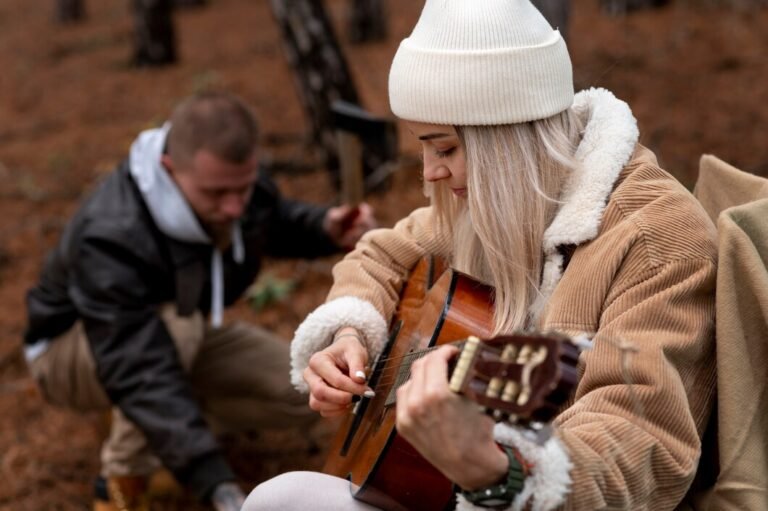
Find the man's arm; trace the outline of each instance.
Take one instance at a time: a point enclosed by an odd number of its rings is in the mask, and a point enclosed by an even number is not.
[[[312,258],[330,255],[344,249],[351,249],[360,237],[367,231],[375,227],[376,223],[370,206],[364,203],[357,207],[343,206],[329,208],[283,197],[275,184],[269,177],[262,175],[254,192],[253,203],[256,208],[272,205],[271,216],[267,222],[267,243],[266,248],[269,255],[277,257],[295,257]]]
[[[272,179],[262,172],[251,199],[252,207],[260,213],[268,210],[269,217],[264,219],[266,230],[265,251],[272,257],[300,257],[309,258],[329,255],[341,250],[322,226],[329,208],[289,199],[283,197]]]

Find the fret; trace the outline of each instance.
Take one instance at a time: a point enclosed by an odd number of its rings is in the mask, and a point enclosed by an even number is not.
[[[396,393],[398,388],[410,379],[411,373],[411,366],[415,360],[419,359],[435,349],[434,347],[413,351],[404,357],[398,369],[396,378],[391,388],[384,405],[386,407],[393,406],[396,402]]]

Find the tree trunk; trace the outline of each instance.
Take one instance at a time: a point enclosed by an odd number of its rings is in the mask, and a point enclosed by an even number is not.
[[[173,7],[191,7],[204,6],[208,4],[208,0],[173,0]]]
[[[628,13],[637,10],[655,8],[663,6],[669,3],[669,0],[600,0],[601,8],[607,13],[613,15],[619,15]]]
[[[57,0],[56,15],[56,21],[63,23],[67,23],[79,21],[85,18],[85,12],[84,5],[82,0]]]
[[[533,0],[533,3],[545,17],[552,27],[559,30],[564,39],[567,39],[568,23],[571,9],[570,0]]]
[[[335,133],[333,127],[331,104],[336,99],[358,104],[358,95],[344,58],[321,0],[271,0],[272,10],[280,29],[288,61],[293,70],[300,98],[311,125],[311,139],[322,151],[322,157],[327,168],[334,169],[338,168],[338,162]]]
[[[133,0],[133,10],[135,25],[135,43],[134,64],[138,66],[159,66],[175,63],[177,58],[176,52],[175,35],[172,17],[172,0]]]
[[[270,0],[273,12],[280,28],[288,61],[292,68],[301,100],[311,127],[311,140],[320,151],[324,166],[330,173],[335,186],[340,187],[339,169],[340,165],[336,120],[332,107],[334,103],[343,102],[357,106],[359,102],[358,95],[344,55],[341,50],[321,0]],[[375,133],[361,134],[363,169],[366,188],[370,190],[384,186],[386,182],[378,171],[397,157],[397,140],[395,123],[390,123]]]
[[[387,32],[387,23],[383,0],[350,0],[348,32],[349,40],[354,43],[359,43],[376,41],[380,41],[386,38]]]
[[[768,6],[768,0],[721,0],[720,3],[726,4],[726,5],[740,9],[749,9]]]

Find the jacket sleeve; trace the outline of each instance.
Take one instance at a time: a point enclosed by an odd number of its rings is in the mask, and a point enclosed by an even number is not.
[[[343,326],[353,326],[362,333],[371,358],[375,358],[382,350],[386,341],[387,325],[395,310],[401,289],[411,270],[421,258],[428,254],[449,258],[450,244],[447,236],[441,234],[434,227],[434,217],[432,208],[422,208],[415,211],[390,229],[376,229],[365,234],[351,253],[335,266],[333,271],[334,281],[326,303],[309,315],[297,330],[291,345],[291,381],[297,389],[304,392],[308,390],[301,376],[312,354],[328,346],[335,332]]]
[[[333,254],[341,250],[327,234],[323,228],[323,221],[329,208],[283,197],[274,182],[267,176],[262,174],[257,187],[258,192],[262,195],[261,200],[267,197],[273,203],[272,215],[268,222],[266,248],[268,255],[276,257],[315,258]]]
[[[148,258],[138,252],[146,243],[137,242],[138,233],[113,225],[87,228],[71,257],[75,261],[70,292],[80,313],[97,366],[98,377],[111,401],[143,431],[152,450],[171,471],[204,500],[217,483],[234,478],[203,418],[180,363],[171,337],[159,315],[156,305],[160,299],[146,283],[153,281],[153,273],[159,270],[144,263]]]
[[[617,279],[609,293],[591,349],[582,355],[583,369],[572,405],[556,418],[557,430],[573,464],[571,476],[573,490],[566,499],[566,509],[673,509],[685,494],[695,475],[700,454],[700,438],[709,415],[714,391],[714,292],[716,268],[714,259],[672,260],[631,279]]]

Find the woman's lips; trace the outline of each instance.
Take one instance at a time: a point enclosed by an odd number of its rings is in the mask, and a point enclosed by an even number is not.
[[[467,196],[467,188],[451,188],[452,191],[456,196],[464,198]]]

